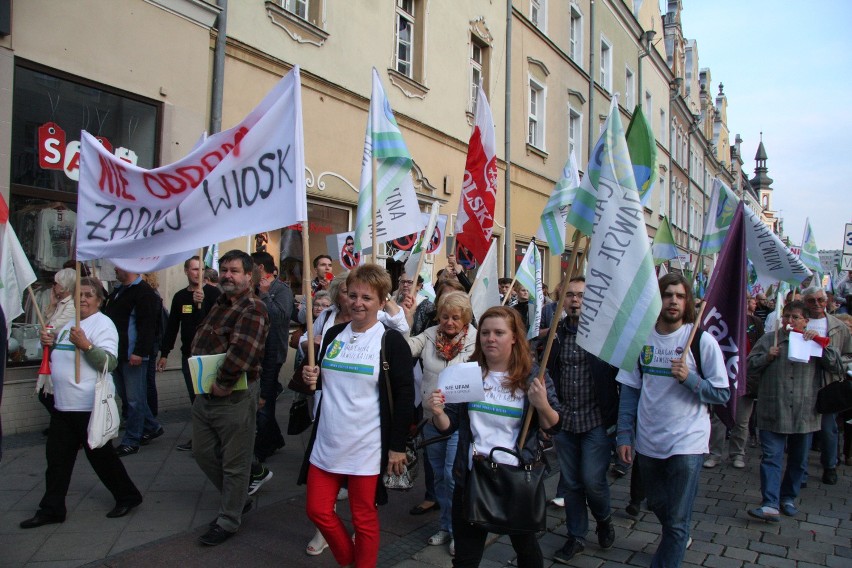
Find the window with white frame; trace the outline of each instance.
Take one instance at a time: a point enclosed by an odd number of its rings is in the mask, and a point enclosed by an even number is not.
[[[568,126],[569,142],[569,153],[576,152],[581,155],[575,155],[578,162],[582,162],[582,114],[574,108],[569,106]]]
[[[545,109],[545,87],[534,79],[530,78],[529,83],[529,102],[528,125],[528,136],[527,140],[528,144],[540,149],[544,149]]]
[[[667,121],[666,117],[666,113],[664,109],[660,109],[660,122],[659,133],[660,143],[663,147],[667,147],[666,141],[666,137],[668,129]]]
[[[285,10],[303,19],[308,19],[309,9],[309,0],[283,0],[282,4]]]
[[[396,70],[400,73],[410,78],[414,78],[414,71],[415,11],[414,0],[397,0],[397,6],[396,13],[397,17],[396,34]]]
[[[482,82],[485,90],[487,83],[484,73],[485,69],[484,64],[488,48],[473,36],[471,36],[470,63],[470,79],[471,83],[470,96],[470,104],[469,108],[470,112],[475,112],[478,85]]]
[[[612,45],[602,34],[600,41],[600,63],[599,82],[602,87],[612,93]]]
[[[625,67],[625,89],[624,104],[627,109],[632,111],[635,105],[635,77],[633,72],[629,67]]]
[[[546,24],[547,0],[530,0],[530,21],[543,32],[547,32]]]
[[[577,6],[572,3],[570,7],[569,53],[568,54],[571,59],[582,67],[583,30],[583,19],[582,14]]]
[[[658,183],[660,199],[660,204],[659,213],[662,215],[667,215],[666,205],[666,184],[664,175],[660,174]]]

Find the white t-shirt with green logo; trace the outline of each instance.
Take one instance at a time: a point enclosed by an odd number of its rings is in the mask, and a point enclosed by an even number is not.
[[[378,475],[381,468],[381,428],[379,398],[380,360],[381,339],[385,328],[381,323],[377,323],[364,333],[353,333],[349,324],[329,345],[321,363],[322,393],[320,420],[309,463],[327,472],[351,475]]]
[[[468,465],[471,469],[474,446],[477,453],[488,456],[492,448],[501,447],[516,450],[516,443],[521,430],[525,393],[519,390],[514,394],[502,384],[508,374],[503,372],[488,372],[483,381],[485,396],[483,401],[467,403],[473,442],[471,447]],[[504,452],[495,452],[494,460],[500,463],[517,465],[519,460]]]
[[[664,336],[653,329],[640,355],[641,375],[638,368],[632,372],[620,371],[616,379],[621,383],[641,390],[637,416],[636,451],[644,455],[661,459],[676,455],[702,454],[709,452],[710,420],[707,406],[700,401],[698,396],[676,380],[671,374],[671,360],[682,356],[683,350],[692,328],[692,324],[684,324],[679,330]],[[715,387],[727,387],[729,383],[722,354],[717,342],[709,333],[702,333],[700,341],[700,348],[704,380],[709,380]],[[687,359],[690,372],[696,372],[696,364],[690,351]]]

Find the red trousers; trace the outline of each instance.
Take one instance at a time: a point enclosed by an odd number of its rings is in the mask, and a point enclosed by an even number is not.
[[[310,464],[307,481],[307,498],[306,509],[308,517],[317,527],[325,538],[336,561],[342,566],[353,564],[357,568],[373,568],[377,563],[380,539],[378,510],[375,501],[376,484],[379,475],[363,476],[329,473]],[[355,533],[354,542],[343,522],[334,510],[338,492],[345,477],[348,478],[349,501]]]

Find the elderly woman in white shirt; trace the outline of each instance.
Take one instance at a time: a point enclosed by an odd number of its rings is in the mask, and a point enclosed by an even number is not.
[[[54,275],[54,282],[50,297],[50,303],[44,314],[45,320],[45,326],[51,327],[55,330],[59,330],[69,322],[75,319],[75,307],[73,302],[76,280],[76,273],[74,269],[67,268],[59,271]],[[48,375],[40,375],[37,382],[36,389],[40,401],[51,413],[54,409],[53,385]]]

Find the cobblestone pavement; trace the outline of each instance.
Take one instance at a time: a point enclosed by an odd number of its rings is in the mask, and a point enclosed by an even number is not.
[[[17,524],[35,513],[44,488],[44,440],[39,432],[4,438],[4,453],[0,468],[0,568],[95,566],[126,567],[179,566],[183,568],[238,565],[243,568],[258,566],[331,567],[337,565],[328,551],[318,557],[308,557],[303,550],[314,531],[304,514],[304,488],[294,484],[307,435],[287,437],[287,446],[267,460],[275,476],[257,492],[255,510],[244,517],[243,527],[235,537],[215,549],[203,547],[195,541],[216,513],[218,495],[196,465],[190,453],[175,449],[190,436],[189,410],[162,412],[160,416],[167,433],[124,460],[130,474],[145,496],[145,502],[124,519],[106,519],[104,515],[114,504],[80,452],[67,500],[68,514],[65,523],[23,531]],[[759,505],[759,449],[750,447],[745,470],[735,469],[727,462],[703,472],[693,517],[692,543],[683,565],[715,567],[769,566],[775,568],[821,566],[852,568],[852,467],[838,467],[839,483],[834,486],[823,485],[817,453],[811,453],[809,486],[801,492],[800,515],[770,524],[748,518],[746,509]],[[406,493],[392,493],[389,505],[381,508],[382,545],[379,567],[421,568],[452,566],[446,546],[426,546],[426,539],[439,528],[437,515],[410,516],[407,511],[421,500],[422,488]],[[613,549],[600,550],[592,531],[585,551],[571,562],[578,567],[648,566],[661,529],[653,514],[645,510],[635,519],[625,514],[630,477],[610,480],[617,538]],[[563,510],[550,506],[547,531],[540,537],[546,566],[553,566],[552,555],[565,541]],[[482,566],[492,568],[512,565],[513,551],[506,537],[490,539]],[[285,394],[279,402],[279,421],[285,425],[289,401]],[[548,495],[554,495],[557,478],[555,474],[547,479]],[[348,506],[339,506],[342,517],[348,518]]]

